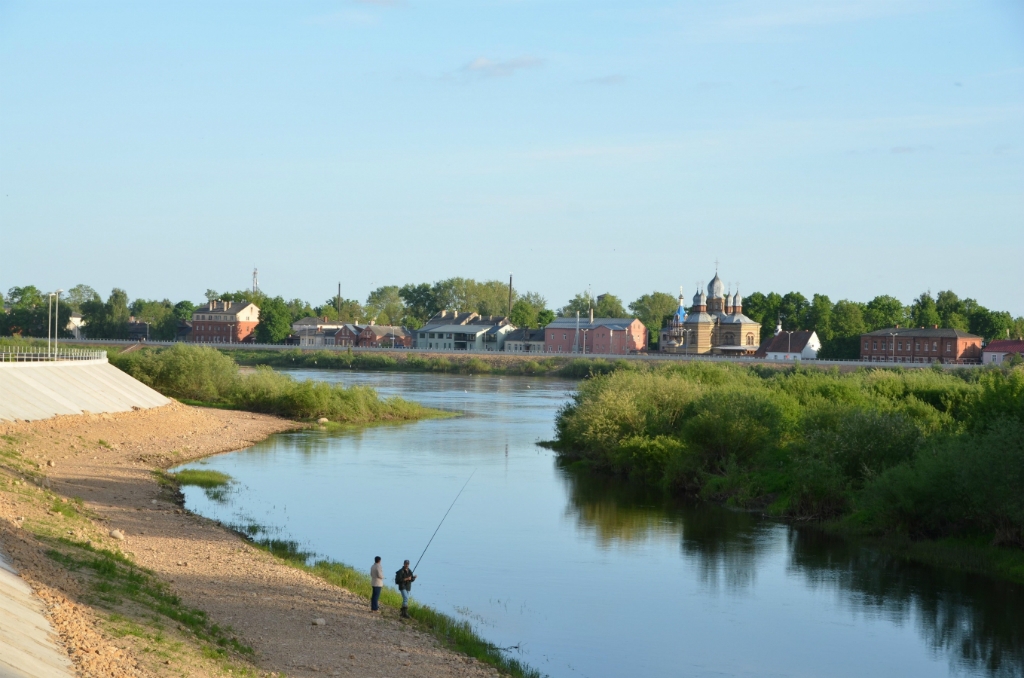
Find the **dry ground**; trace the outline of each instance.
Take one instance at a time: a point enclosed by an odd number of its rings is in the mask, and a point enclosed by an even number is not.
[[[0,424],[0,544],[43,600],[62,644],[82,676],[211,676],[215,675],[362,676],[496,676],[495,669],[442,648],[435,639],[398,620],[393,612],[372,615],[363,599],[282,563],[215,523],[182,510],[175,502],[175,494],[160,484],[153,472],[194,458],[243,448],[273,433],[294,428],[295,423],[263,415],[189,407],[175,402],[165,407],[120,414],[60,417],[44,421]],[[215,652],[216,647],[172,620],[129,601],[104,600],[92,575],[67,568],[46,554],[58,537],[121,553],[165,583],[187,605],[207,612],[209,619],[255,651],[253,657]],[[114,529],[124,532],[123,541],[108,535]]]

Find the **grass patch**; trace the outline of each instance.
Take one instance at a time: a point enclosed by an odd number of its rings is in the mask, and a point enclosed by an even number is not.
[[[221,472],[209,470],[191,469],[185,469],[170,475],[176,480],[179,485],[186,485],[195,486],[206,489],[218,488],[226,486],[232,481],[230,476]]]
[[[204,611],[187,606],[147,569],[139,567],[122,554],[63,538],[57,539],[39,537],[51,545],[45,555],[71,571],[84,573],[91,582],[91,602],[112,610],[128,601],[159,617],[166,618],[176,623],[180,631],[186,631],[204,643],[204,653],[210,653],[217,658],[225,658],[232,654],[249,659],[254,658],[254,651],[236,638],[230,630],[211,623]],[[137,624],[124,626],[124,635],[137,635]]]
[[[496,668],[504,674],[518,678],[542,678],[543,674],[514,658],[508,656],[495,646],[479,636],[468,622],[458,620],[419,603],[410,599],[409,614],[417,628],[436,637],[445,647],[471,657]],[[276,539],[252,539],[262,530],[258,525],[237,530],[255,545],[269,552],[292,566],[310,573],[332,584],[348,590],[368,600],[372,593],[371,581],[367,575],[347,565],[327,560],[318,560],[311,565],[307,564],[314,554],[303,551],[296,542]],[[401,608],[402,596],[395,588],[385,587],[381,595],[381,604],[394,609]]]

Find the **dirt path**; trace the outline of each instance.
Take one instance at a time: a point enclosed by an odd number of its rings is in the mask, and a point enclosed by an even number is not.
[[[399,621],[394,614],[372,615],[363,599],[284,564],[215,523],[183,511],[151,472],[195,458],[243,448],[273,433],[296,427],[293,422],[255,414],[194,408],[175,403],[164,407],[114,415],[88,415],[0,425],[0,449],[6,469],[0,471],[0,542],[44,602],[64,646],[82,675],[227,675],[241,672],[298,676],[496,676],[495,669],[441,648],[435,639]],[[206,611],[210,621],[255,651],[254,657],[216,655],[213,644],[147,608],[124,601],[110,602],[85,569],[70,567],[45,554],[61,537],[122,553],[179,596],[184,605]],[[117,529],[124,539],[109,536]]]

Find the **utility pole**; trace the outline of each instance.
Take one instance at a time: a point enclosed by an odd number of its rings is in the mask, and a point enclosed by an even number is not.
[[[341,284],[339,281],[338,285],[337,304],[337,309],[338,313],[339,323],[341,319]]]
[[[508,311],[507,315],[510,319],[511,314],[512,302],[513,289],[512,282],[512,273],[510,272],[509,290],[508,299]]]
[[[252,292],[255,299],[255,294],[259,291],[258,278],[258,270],[254,265],[252,285]]]

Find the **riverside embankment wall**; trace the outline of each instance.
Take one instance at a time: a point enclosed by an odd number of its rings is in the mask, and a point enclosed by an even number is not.
[[[0,420],[38,420],[60,415],[118,412],[162,406],[170,402],[167,398],[111,365],[105,357],[86,360],[23,362],[0,362]]]

